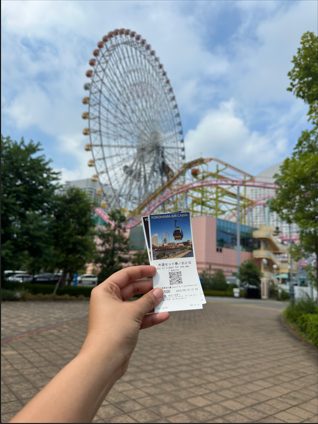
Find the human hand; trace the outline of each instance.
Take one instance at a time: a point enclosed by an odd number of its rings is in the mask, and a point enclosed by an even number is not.
[[[92,290],[90,302],[88,333],[80,352],[13,418],[10,422],[62,422],[91,422],[106,395],[118,378],[122,376],[127,368],[128,362],[137,342],[139,330],[161,323],[169,318],[169,313],[149,314],[162,299],[163,293],[161,289],[152,289],[151,277],[155,274],[156,270],[154,266],[137,266],[124,269],[114,274],[101,284]],[[140,299],[131,302],[126,301],[137,294],[144,294]]]
[[[147,328],[165,321],[169,318],[169,313],[165,312],[163,313],[149,314],[163,299],[163,292],[160,288],[153,289],[152,278],[156,272],[155,267],[146,265],[130,267],[118,271],[92,290],[89,311],[89,319],[88,332],[82,350],[89,350],[101,354],[105,354],[108,358],[110,351],[118,360],[119,374],[121,375],[126,371],[130,357],[136,345],[140,328]],[[143,294],[143,296],[137,300],[131,301],[126,301],[138,294]]]

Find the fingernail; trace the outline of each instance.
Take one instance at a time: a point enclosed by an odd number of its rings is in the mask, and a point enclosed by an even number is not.
[[[157,301],[158,299],[158,301],[161,300],[163,297],[163,290],[159,288],[155,288],[153,291],[153,294]]]

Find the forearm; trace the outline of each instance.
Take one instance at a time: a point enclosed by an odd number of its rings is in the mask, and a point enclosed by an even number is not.
[[[122,374],[122,370],[117,355],[110,352],[107,355],[89,350],[82,350],[76,357],[57,374],[53,380],[13,418],[10,422],[90,422],[93,418],[105,397],[113,385]]]

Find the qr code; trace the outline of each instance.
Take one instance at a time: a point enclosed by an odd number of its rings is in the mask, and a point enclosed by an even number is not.
[[[170,285],[181,284],[182,284],[182,272],[180,271],[169,271],[169,281]]]

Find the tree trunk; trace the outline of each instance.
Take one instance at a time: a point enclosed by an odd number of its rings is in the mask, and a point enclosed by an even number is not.
[[[63,286],[64,288],[65,282],[66,272],[67,271],[63,270],[62,274],[59,279],[55,286],[53,293],[54,296],[61,285],[62,288]]]

